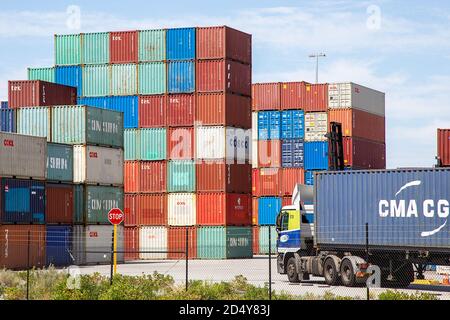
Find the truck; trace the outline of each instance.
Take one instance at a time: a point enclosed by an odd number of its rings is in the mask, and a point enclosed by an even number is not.
[[[428,265],[450,266],[450,224],[448,220],[450,209],[450,170],[437,168],[421,169],[410,169],[353,171],[327,171],[314,173],[315,187],[297,184],[294,190],[291,205],[283,206],[276,218],[277,242],[277,265],[278,273],[287,275],[289,282],[299,282],[309,280],[311,276],[323,277],[328,285],[359,286],[367,282],[374,269],[378,270],[380,286],[386,287],[406,287],[416,279],[424,279],[424,272]]]

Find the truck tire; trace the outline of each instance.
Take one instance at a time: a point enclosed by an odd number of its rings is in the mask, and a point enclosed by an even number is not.
[[[345,259],[341,262],[340,271],[342,283],[342,284],[348,287],[354,287],[356,284],[356,276],[354,270],[353,265],[349,259]]]
[[[328,285],[333,286],[334,286],[338,283],[339,279],[338,271],[335,262],[332,258],[327,258],[325,261],[323,269],[325,281]]]
[[[296,264],[295,257],[291,257],[290,259],[289,257],[287,264],[286,269],[289,282],[294,283],[298,283],[300,282],[298,274],[296,267]]]

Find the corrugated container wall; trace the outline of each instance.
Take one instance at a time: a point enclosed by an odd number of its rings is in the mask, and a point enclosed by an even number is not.
[[[137,64],[115,64],[111,66],[111,94],[114,96],[121,96],[136,95],[138,91],[137,82]]]
[[[282,140],[281,150],[282,164],[282,168],[304,168],[304,139],[294,139],[292,140]]]
[[[261,168],[257,169],[252,169],[252,184],[253,188],[252,191],[253,195],[258,196],[280,196],[282,180],[281,182],[281,169],[275,168]]]
[[[281,83],[259,83],[252,85],[252,111],[276,110],[280,110],[281,105],[280,90]]]
[[[17,109],[16,113],[17,121],[17,133],[25,135],[30,135],[39,137],[43,137],[47,139],[47,141],[51,141],[51,108],[47,107],[33,107],[31,108],[21,108]]]
[[[192,60],[196,58],[196,28],[178,28],[176,29],[168,29],[166,32],[166,60]]]
[[[56,65],[81,65],[81,34],[72,34],[70,35],[55,35],[55,61]]]
[[[168,142],[168,154],[167,156],[169,160],[186,160],[193,159],[195,155],[195,148],[194,127],[176,127],[174,128],[169,128],[168,131],[167,144]]]
[[[258,140],[258,163],[259,167],[268,167],[277,168],[281,167],[281,140]]]
[[[195,70],[195,62],[191,61],[173,61],[168,63],[168,93],[190,93],[195,91],[195,77],[196,79]]]
[[[275,225],[276,221],[276,217],[281,209],[281,197],[262,197],[258,199],[258,221],[259,225]]]
[[[138,92],[141,96],[146,94],[151,95],[158,94],[162,94],[166,93],[167,89],[166,85],[167,81],[166,72],[166,64],[163,62],[150,62],[146,63],[140,63],[138,66],[138,73],[139,77],[138,81],[139,85]]]
[[[168,168],[168,192],[195,192],[195,186],[196,188],[195,179],[195,165],[194,161],[188,160],[179,160],[177,161],[169,161]]]
[[[138,220],[137,218],[138,225],[153,225],[166,226],[168,223],[168,194],[140,194],[137,199],[138,203],[139,212],[138,213]]]
[[[163,161],[141,161],[140,164],[140,192],[149,193],[158,193],[167,191],[167,179],[166,175],[167,169],[167,162]]]
[[[221,192],[213,193],[205,193],[197,193],[197,225],[206,226],[212,226],[216,225],[223,226],[246,226],[251,224],[251,214],[252,202],[251,195],[247,194],[225,193]]]
[[[139,105],[137,96],[113,96],[108,98],[107,102],[107,109],[121,112],[123,113],[124,121],[123,128],[138,128],[138,116],[139,114],[138,109],[138,105]]]
[[[196,193],[169,193],[168,198],[168,226],[192,226],[196,225]]]
[[[69,145],[51,143],[47,143],[47,181],[64,182],[72,182],[74,174],[74,163],[73,146]]]
[[[166,125],[167,107],[167,97],[163,95],[151,95],[147,96],[143,96],[139,97],[139,127],[142,128],[163,127]]]
[[[328,170],[329,161],[328,158],[328,142],[305,142],[305,170]]]
[[[85,203],[84,205],[86,209],[86,216],[84,217],[85,223],[90,224],[109,224],[107,214],[111,208],[115,208],[124,209],[124,198],[123,189],[118,187],[96,186],[92,186],[88,185],[84,187],[85,196],[84,199]]]
[[[253,256],[252,251],[252,227],[199,227],[197,230],[197,255],[199,259],[206,259],[249,258]]]
[[[110,62],[114,64],[115,63],[136,63],[138,60],[138,31],[126,31],[122,32],[110,32]]]
[[[448,129],[438,129],[438,134],[437,132],[438,138],[437,137],[438,142],[438,158],[443,166],[450,166],[450,130]]]
[[[156,61],[162,61],[166,60],[166,30],[149,30],[139,31],[139,62]]]
[[[46,265],[49,266],[51,265],[56,266],[70,266],[73,262],[71,254],[72,250],[72,226],[66,225],[46,225]]]
[[[188,258],[193,259],[197,258],[197,227],[169,227],[168,230],[168,259],[181,259],[185,258],[186,244],[186,239],[188,239]]]
[[[226,192],[247,193],[251,193],[251,166],[248,164],[230,164],[223,161],[205,161],[196,163],[196,175],[197,191],[210,192]]]
[[[47,224],[72,224],[74,217],[74,193],[72,185],[56,184],[46,184],[46,216],[45,220]]]
[[[168,236],[167,227],[156,227],[147,226],[139,228],[139,251],[148,251],[140,254],[139,258],[144,260],[159,259],[167,259],[168,243]],[[147,253],[152,251],[156,253]]]
[[[286,110],[281,112],[281,139],[303,139],[305,136],[305,114],[303,110]]]
[[[48,82],[55,82],[55,67],[43,67],[39,68],[28,68],[27,77],[28,80],[40,80]]]
[[[139,228],[137,227],[125,227],[124,230],[124,247],[126,252],[124,254],[124,260],[127,261],[138,260],[139,258]]]
[[[81,95],[83,91],[82,90],[82,66],[57,66],[55,69],[55,82],[58,84],[69,86],[77,88],[77,95]]]
[[[136,194],[125,194],[124,197],[124,225],[125,227],[134,226],[138,225],[138,214],[140,209],[138,205],[139,203],[138,195]]]
[[[179,95],[170,95],[168,98],[168,102],[167,125],[174,127],[177,126],[194,126],[195,114],[196,96],[192,94],[181,94]]]
[[[155,128],[151,129],[139,129],[139,140],[138,144],[140,147],[140,156],[138,160],[147,160],[151,161],[158,160],[166,160],[167,142],[167,134],[165,128]]]
[[[258,231],[259,241],[259,254],[268,254],[269,252],[269,247],[270,245],[270,250],[272,254],[277,251],[276,245],[277,241],[277,234],[276,227],[274,226],[261,226]],[[270,230],[270,242],[269,239],[269,228]]]
[[[354,137],[352,138],[344,137],[343,141],[344,157],[344,165],[357,168],[374,169],[386,169],[386,147],[384,143],[374,142]]]
[[[110,79],[110,66],[105,64],[100,64],[96,65],[89,65],[83,66],[82,71],[82,79],[83,81],[82,86],[83,90],[82,92],[82,96],[87,97],[107,96],[111,94]]]
[[[16,110],[12,109],[0,109],[0,131],[12,133],[16,132]]]
[[[109,36],[109,32],[104,32],[100,33],[88,33],[82,34],[82,49],[83,47],[82,62],[84,64],[104,64],[109,63],[110,59]]]

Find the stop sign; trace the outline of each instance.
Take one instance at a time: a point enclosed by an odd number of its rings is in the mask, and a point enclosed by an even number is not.
[[[108,214],[108,219],[111,224],[115,225],[119,225],[123,222],[124,218],[124,215],[122,211],[118,208],[114,208],[110,210]]]

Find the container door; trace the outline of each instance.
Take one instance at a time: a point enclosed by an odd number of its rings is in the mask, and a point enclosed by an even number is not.
[[[44,223],[45,221],[45,188],[42,184],[38,186],[33,186],[30,191],[30,203],[31,207],[32,221],[36,223]]]

